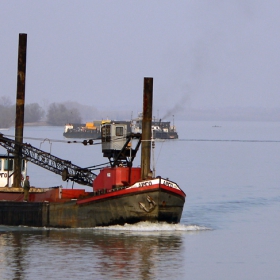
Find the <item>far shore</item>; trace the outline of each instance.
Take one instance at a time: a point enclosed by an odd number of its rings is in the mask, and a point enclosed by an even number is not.
[[[36,122],[24,123],[24,126],[55,126],[47,123],[48,122],[42,121],[44,122]],[[8,127],[3,127],[1,128],[0,126],[0,130],[7,130],[14,127],[15,126],[12,126]],[[58,126],[62,126],[64,125],[60,125]]]
[[[24,123],[25,126],[51,126],[51,125],[44,121],[40,122],[36,122]]]

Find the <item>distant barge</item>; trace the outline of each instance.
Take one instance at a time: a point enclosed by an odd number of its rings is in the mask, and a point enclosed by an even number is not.
[[[98,122],[91,122],[83,124],[70,123],[65,125],[64,130],[63,136],[67,138],[74,138],[93,139],[101,139],[101,121],[96,121]]]
[[[119,123],[126,124],[128,133],[142,133],[142,114],[139,114],[138,118],[134,119],[131,121],[122,121],[104,120],[100,121],[88,122],[84,124],[66,124],[64,130],[63,136],[67,138],[72,138],[95,139],[101,139],[101,127],[106,123]],[[178,139],[178,134],[175,125],[171,125],[171,121],[164,121],[153,119],[151,126],[151,137],[154,139]]]

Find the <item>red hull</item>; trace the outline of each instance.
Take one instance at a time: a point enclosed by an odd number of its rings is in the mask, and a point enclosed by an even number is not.
[[[164,184],[161,183],[161,179],[155,179],[153,180],[145,181],[146,186],[141,186],[141,183],[143,184],[143,182],[138,183],[130,187],[117,189],[117,190],[104,191],[104,194],[102,194],[88,198],[78,200],[77,203],[78,204],[91,203],[89,202],[111,198],[117,196],[139,193],[146,193],[155,190],[164,190],[185,198],[185,194],[181,189],[177,188],[169,187]],[[175,183],[171,183],[173,184],[177,186]],[[166,180],[163,181],[166,182]]]
[[[142,193],[151,191],[156,190],[164,190],[180,196],[185,198],[185,193],[174,183],[163,179],[157,178],[159,179],[148,180],[150,181],[139,182],[129,187],[122,187],[109,190],[106,189],[95,192],[86,192],[85,190],[75,189],[63,189],[60,187],[56,187],[47,189],[31,188],[29,194],[29,202],[51,202],[58,203],[65,202],[73,200],[78,200],[75,202],[79,205],[105,199],[110,198],[117,196],[127,195],[135,193]],[[24,196],[22,188],[0,188],[0,201],[13,201],[18,202],[23,201],[23,196]],[[168,183],[177,187],[175,188],[167,185],[162,182],[170,182]]]
[[[43,189],[39,188],[31,188],[29,194],[29,202],[64,202],[69,201],[73,199],[78,199],[87,196],[89,193],[84,190],[76,189],[63,189],[60,187],[56,187],[52,188]],[[18,202],[23,201],[24,194],[23,193],[23,188],[0,188],[0,201],[13,201]]]

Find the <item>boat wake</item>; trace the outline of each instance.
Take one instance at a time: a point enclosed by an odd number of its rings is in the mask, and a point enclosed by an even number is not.
[[[90,228],[58,228],[40,227],[18,226],[8,226],[0,225],[0,233],[7,232],[22,231],[26,232],[27,231],[44,231],[48,230],[55,231],[84,231],[82,232],[94,231],[95,233],[120,234],[118,233],[135,234],[147,234],[151,235],[152,234],[156,235],[161,234],[172,234],[188,232],[189,233],[195,233],[195,232],[211,230],[211,228],[195,225],[178,224],[158,223],[154,223],[145,221],[134,224],[130,224],[107,226],[102,226]]]
[[[101,231],[105,231],[114,232],[112,231],[121,232],[149,232],[149,233],[153,232],[157,233],[158,232],[169,232],[167,233],[174,232],[189,232],[202,231],[209,230],[211,229],[206,227],[195,225],[176,224],[160,223],[155,223],[144,221],[145,222],[141,222],[134,224],[116,225],[104,227],[95,227],[94,230]]]

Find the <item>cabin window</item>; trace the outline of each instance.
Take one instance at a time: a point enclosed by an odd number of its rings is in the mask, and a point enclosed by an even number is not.
[[[123,136],[123,127],[116,127],[116,136]]]
[[[0,172],[2,169],[2,159],[0,159]]]
[[[110,136],[110,130],[111,126],[110,125],[106,125],[102,127],[102,137],[105,137]]]
[[[4,164],[4,171],[9,171],[7,170],[12,171],[13,169],[13,160],[11,159],[5,159]]]

